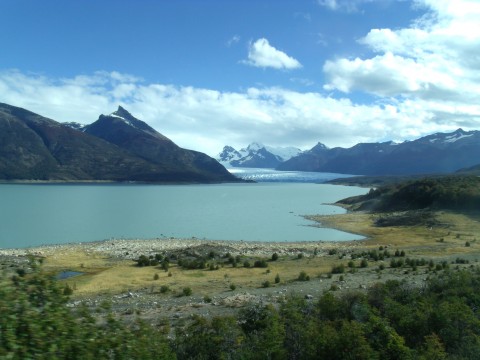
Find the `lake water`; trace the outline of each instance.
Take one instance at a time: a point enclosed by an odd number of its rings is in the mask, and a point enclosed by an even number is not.
[[[301,215],[344,213],[342,208],[324,204],[334,202],[342,198],[366,193],[366,189],[333,185],[305,183],[258,183],[254,184],[170,185],[103,184],[99,185],[44,185],[0,184],[0,248],[12,248],[63,243],[95,241],[113,238],[195,238],[216,240],[273,241],[343,241],[360,239],[361,237],[331,229],[312,227],[313,223],[304,219]]]

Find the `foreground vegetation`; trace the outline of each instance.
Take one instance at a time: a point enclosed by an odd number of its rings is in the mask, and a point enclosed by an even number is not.
[[[442,179],[425,179],[379,188],[362,198],[350,199],[344,203],[351,208],[375,209],[376,213],[361,212],[311,218],[329,226],[365,235],[369,240],[344,244],[294,244],[288,251],[285,246],[263,245],[258,253],[207,244],[183,247],[179,250],[157,252],[151,243],[133,257],[129,245],[120,245],[121,253],[98,252],[86,247],[67,247],[45,255],[43,267],[33,259],[29,265],[11,269],[9,263],[1,264],[5,270],[0,276],[0,359],[285,359],[477,359],[480,352],[479,284],[480,269],[476,264],[479,255],[477,238],[480,231],[478,213],[466,210],[479,208],[480,179],[455,177]],[[231,312],[219,305],[222,299],[248,293],[285,294],[274,298],[258,296]],[[73,280],[56,281],[52,276],[67,268],[84,274]],[[302,296],[286,295],[286,288],[303,291]],[[204,304],[207,316],[191,315]],[[118,306],[120,296],[129,308]],[[137,304],[149,304],[147,309]]]
[[[466,270],[442,270],[430,278],[422,288],[415,288],[406,282],[392,281],[376,285],[363,292],[352,291],[336,296],[334,292],[326,291],[317,301],[294,296],[288,298],[278,306],[267,304],[253,304],[244,308],[234,316],[223,316],[208,318],[195,316],[173,330],[165,323],[154,326],[138,321],[128,325],[117,319],[108,309],[108,304],[103,304],[105,312],[101,315],[91,313],[86,307],[69,308],[68,297],[57,281],[46,275],[36,262],[32,261],[29,271],[18,271],[16,275],[3,274],[0,283],[0,359],[175,359],[320,359],[477,359],[480,352],[480,322],[478,310],[480,306],[480,268],[472,266]]]

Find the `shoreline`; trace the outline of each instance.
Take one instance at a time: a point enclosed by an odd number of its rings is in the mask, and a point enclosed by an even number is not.
[[[251,256],[264,256],[276,252],[283,255],[288,255],[295,254],[301,251],[310,252],[326,250],[333,248],[349,248],[357,246],[365,240],[342,241],[314,241],[280,242],[240,241],[199,239],[193,238],[189,239],[173,238],[155,238],[151,239],[109,239],[97,241],[87,242],[43,245],[24,248],[0,248],[0,256],[26,256],[30,255],[41,256],[49,256],[63,252],[80,250],[95,253],[103,253],[112,256],[132,259],[142,255],[158,252],[178,250],[200,246],[210,246],[228,248],[232,253]],[[128,251],[128,255],[124,254]]]

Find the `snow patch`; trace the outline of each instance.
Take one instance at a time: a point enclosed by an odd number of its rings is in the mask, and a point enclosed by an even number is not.
[[[126,119],[125,118],[120,116],[115,113],[113,113],[108,116],[120,119],[128,125],[132,127],[136,127],[135,126],[130,120]]]

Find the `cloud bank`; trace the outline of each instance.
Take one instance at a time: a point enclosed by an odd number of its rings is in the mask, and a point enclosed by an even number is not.
[[[25,108],[59,121],[93,122],[102,114],[112,113],[120,104],[181,146],[215,155],[227,144],[240,148],[255,140],[273,146],[296,146],[307,150],[320,141],[329,146],[351,146],[356,143],[389,140],[401,141],[440,131],[451,131],[462,126],[465,130],[480,129],[480,22],[480,2],[461,0],[454,1],[418,0],[416,4],[427,8],[429,13],[405,29],[371,29],[359,42],[374,53],[370,58],[345,58],[331,59],[322,65],[327,80],[323,87],[329,94],[317,92],[299,92],[277,87],[260,88],[253,87],[240,91],[228,92],[211,89],[146,82],[132,75],[104,71],[68,78],[56,78],[13,70],[0,72],[0,101]],[[250,47],[249,60],[253,66],[289,69],[301,66],[296,60],[272,47],[266,39],[259,39]],[[348,98],[353,93],[370,94],[375,100],[368,104],[356,103]]]

